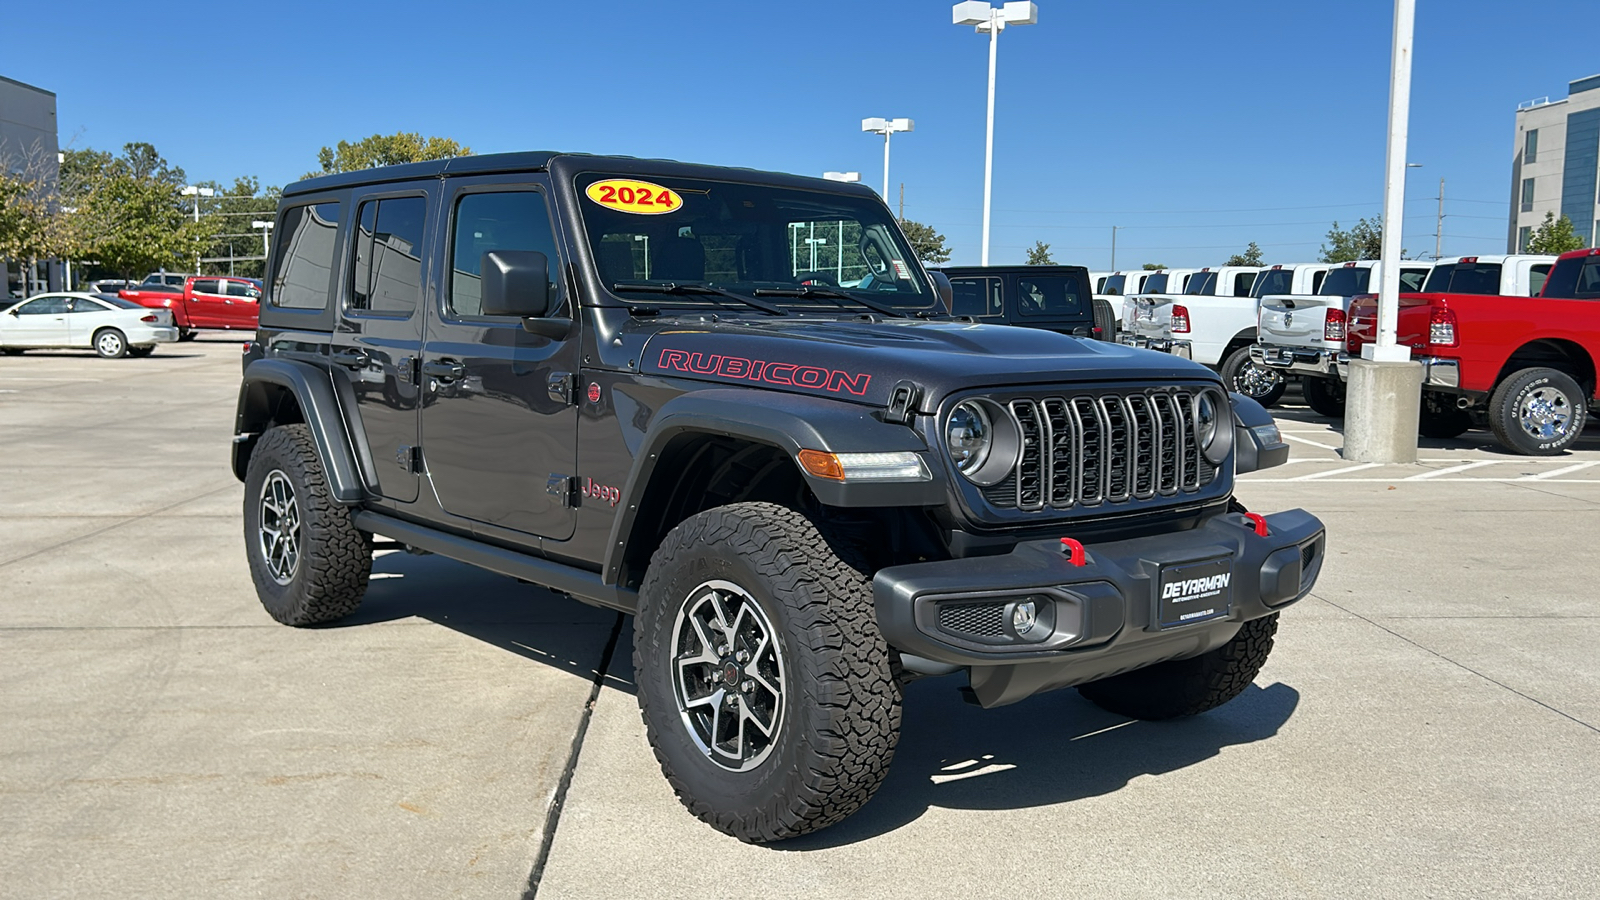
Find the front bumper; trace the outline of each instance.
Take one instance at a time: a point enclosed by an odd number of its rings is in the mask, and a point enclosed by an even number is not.
[[[1192,342],[1187,340],[1177,340],[1165,338],[1152,338],[1142,335],[1132,334],[1124,332],[1119,335],[1119,342],[1125,345],[1143,349],[1148,349],[1166,353],[1185,359],[1193,360],[1192,347]]]
[[[1349,355],[1342,351],[1281,345],[1257,344],[1249,349],[1254,363],[1276,370],[1323,377],[1335,377],[1347,381]]]
[[[1193,530],[1088,546],[1083,565],[1075,565],[1055,540],[1025,542],[1006,555],[918,563],[887,568],[876,573],[873,584],[877,620],[889,644],[904,654],[909,668],[970,667],[972,686],[983,707],[1006,705],[1043,691],[1075,685],[1166,660],[1196,656],[1222,645],[1247,621],[1263,617],[1303,597],[1313,588],[1325,555],[1325,531],[1319,519],[1299,508],[1265,517],[1267,536],[1259,536],[1250,520],[1240,513],[1219,514]],[[1230,598],[1224,612],[1194,624],[1162,625],[1161,575],[1164,567],[1227,559]],[[1035,613],[1033,626],[1019,635],[1012,613],[1018,605],[1032,602]]]

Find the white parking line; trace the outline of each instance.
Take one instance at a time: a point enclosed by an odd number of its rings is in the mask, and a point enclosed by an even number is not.
[[[1508,484],[1527,483],[1529,479],[1525,477],[1511,478],[1498,478],[1444,477],[1420,483],[1429,484],[1454,483],[1503,483]],[[1326,482],[1340,484],[1399,484],[1407,479],[1381,478],[1331,478]],[[1262,479],[1243,477],[1239,479],[1240,483],[1254,484],[1273,483],[1287,483],[1305,481],[1310,475],[1292,478]],[[1560,479],[1543,482],[1557,484],[1600,484],[1600,479]],[[1335,474],[1339,471],[1354,471],[1354,468],[1329,472],[1317,473],[1318,476]]]
[[[1471,462],[1446,468],[1407,477],[1400,480],[1409,481],[1431,480],[1439,477],[1486,466],[1498,464],[1502,460],[1488,460]]]
[[[1600,464],[1600,461],[1589,461],[1575,464],[1551,471],[1534,475],[1525,476],[1515,480],[1522,480],[1526,481],[1551,479],[1556,476],[1589,468]]]
[[[1313,473],[1284,480],[1297,482],[1324,478],[1344,473],[1353,472],[1379,467],[1381,463],[1367,463]]]
[[[1283,437],[1289,440],[1314,446],[1331,451],[1338,451],[1343,448],[1314,441],[1291,434],[1280,432]]]

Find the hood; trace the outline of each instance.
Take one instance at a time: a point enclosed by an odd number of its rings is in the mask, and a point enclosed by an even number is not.
[[[922,411],[931,412],[941,397],[955,390],[1028,384],[1141,380],[1163,382],[1200,379],[1215,381],[1216,376],[1200,365],[1165,354],[1032,328],[918,320],[861,320],[777,319],[724,321],[635,319],[628,329],[646,338],[639,365],[644,373],[830,397],[879,406],[886,405],[897,382],[912,381],[922,388]]]

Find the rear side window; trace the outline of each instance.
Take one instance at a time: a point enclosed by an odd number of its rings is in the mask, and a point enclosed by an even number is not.
[[[421,197],[402,197],[367,201],[359,206],[349,304],[351,309],[407,315],[417,308],[421,294],[421,259],[427,201]]]
[[[1028,275],[1019,276],[1017,280],[1018,291],[1017,308],[1023,315],[1060,317],[1083,315],[1088,299],[1088,285],[1075,275]]]
[[[1529,296],[1532,297],[1540,295],[1551,268],[1551,264],[1539,264],[1531,267],[1529,283]]]
[[[1251,296],[1251,288],[1256,275],[1255,273],[1239,273],[1235,278],[1233,296],[1238,297],[1247,297]]]
[[[1312,282],[1311,293],[1314,295],[1320,292],[1320,289],[1326,278],[1327,274],[1327,270],[1322,270],[1314,273]]]
[[[1402,269],[1400,273],[1400,280],[1399,292],[1412,293],[1420,292],[1428,274],[1428,269]],[[1498,293],[1499,266],[1494,266],[1494,277],[1495,287],[1486,293]],[[1479,291],[1468,291],[1468,293],[1484,293]]]
[[[449,308],[456,316],[482,316],[481,275],[484,255],[495,250],[537,251],[546,254],[553,277],[559,267],[559,258],[544,195],[536,191],[516,191],[466,194],[457,201],[451,235],[451,274]],[[557,289],[560,280],[552,280],[552,293]],[[625,246],[625,250],[631,260],[632,246]]]
[[[273,306],[290,309],[322,310],[328,307],[329,281],[334,264],[335,241],[340,211],[338,201],[291,207],[284,212],[280,225],[275,268],[271,282]]]
[[[238,297],[255,298],[259,296],[259,291],[252,285],[246,282],[230,281],[225,281],[224,286],[226,295],[232,297]]]
[[[956,316],[982,317],[1003,315],[1000,280],[995,278],[952,278],[951,282],[952,290],[952,314]]]

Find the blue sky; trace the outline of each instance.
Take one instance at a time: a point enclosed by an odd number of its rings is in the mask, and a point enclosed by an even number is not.
[[[244,173],[280,185],[315,167],[320,146],[400,129],[452,137],[481,152],[552,149],[664,157],[803,173],[856,169],[875,187],[881,180],[881,138],[859,132],[863,116],[912,117],[917,131],[894,139],[891,203],[905,182],[905,214],[945,233],[958,263],[976,263],[979,253],[987,38],[951,24],[946,0],[766,2],[551,2],[158,4],[87,1],[65,6],[24,2],[7,11],[0,74],[56,91],[62,143],[105,150],[147,140],[196,179],[227,181]],[[1052,243],[1057,260],[1106,269],[1114,223],[1120,264],[1214,265],[1252,239],[1281,263],[1314,258],[1328,224],[1380,213],[1392,6],[1389,1],[1040,2],[1038,25],[1007,30],[1000,38],[992,262],[1018,262],[1035,239]],[[1594,0],[1549,0],[1534,7],[1505,0],[1419,0],[1410,159],[1425,165],[1411,171],[1404,244],[1411,253],[1431,252],[1438,178],[1446,178],[1445,253],[1504,252],[1516,103],[1565,93],[1567,81],[1600,72],[1592,41],[1572,39],[1561,22],[1594,24]]]

